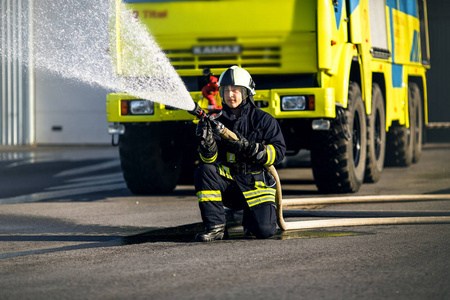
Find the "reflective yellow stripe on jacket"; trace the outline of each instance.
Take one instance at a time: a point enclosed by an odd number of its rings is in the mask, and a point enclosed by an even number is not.
[[[266,146],[267,156],[267,162],[266,160],[265,165],[273,165],[273,164],[275,160],[276,153],[275,149],[273,145],[268,145]]]
[[[219,175],[227,178],[233,180],[233,177],[231,176],[230,169],[227,167],[222,165],[218,165],[219,171]]]
[[[276,191],[275,189],[266,187],[264,183],[257,181],[255,184],[256,189],[255,190],[247,191],[243,193],[246,200],[249,206],[250,207],[266,202],[274,202],[275,204],[275,195]]]
[[[221,193],[220,190],[204,190],[206,191],[201,191],[197,192],[197,195],[199,202],[216,201],[222,201]]]
[[[218,156],[218,155],[217,151],[216,154],[212,157],[210,158],[204,157],[200,152],[199,155],[201,159],[204,163],[214,163],[216,160]]]

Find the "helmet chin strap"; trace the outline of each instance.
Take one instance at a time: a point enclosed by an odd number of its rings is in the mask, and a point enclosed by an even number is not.
[[[247,102],[248,94],[247,89],[244,87],[241,88],[242,94],[242,100],[241,104],[237,107],[239,108],[243,107]]]

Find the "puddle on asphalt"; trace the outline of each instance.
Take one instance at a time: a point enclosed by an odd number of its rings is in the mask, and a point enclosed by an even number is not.
[[[204,230],[201,223],[192,224],[176,227],[153,230],[148,232],[132,236],[129,236],[122,239],[124,245],[160,242],[193,242],[196,234]],[[277,240],[303,239],[318,238],[354,236],[365,235],[368,233],[349,231],[306,231],[302,230],[290,231],[283,231],[279,230],[276,235],[271,238]],[[228,228],[229,234],[229,240],[242,240],[255,239],[252,237],[245,236],[241,226]]]
[[[298,230],[300,231],[286,231],[280,232],[272,238],[280,240],[299,239],[320,238],[335,237],[356,236],[368,234],[366,233],[357,232],[341,231],[343,232],[335,231],[304,231]]]

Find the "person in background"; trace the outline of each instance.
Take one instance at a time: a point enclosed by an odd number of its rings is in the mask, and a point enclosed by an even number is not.
[[[209,68],[205,68],[203,71],[203,75],[206,77],[207,83],[202,89],[202,96],[208,100],[208,108],[209,110],[214,109],[222,109],[222,107],[217,104],[216,101],[215,97],[218,93],[219,89],[218,88],[218,79],[211,73]]]

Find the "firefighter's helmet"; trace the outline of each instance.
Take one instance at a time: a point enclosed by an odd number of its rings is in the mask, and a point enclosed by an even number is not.
[[[247,89],[247,94],[252,96],[256,94],[255,91],[255,84],[250,74],[244,69],[237,66],[232,66],[220,75],[219,82],[220,91],[220,95],[223,99],[223,87],[228,86],[239,86],[243,87]]]

